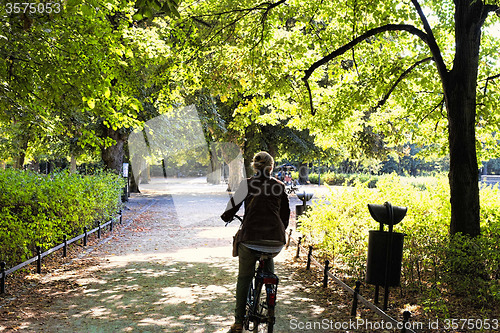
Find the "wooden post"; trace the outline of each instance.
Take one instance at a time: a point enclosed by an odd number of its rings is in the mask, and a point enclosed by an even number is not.
[[[330,264],[329,260],[327,260],[325,261],[324,272],[323,283],[323,287],[326,288],[328,284],[328,278],[329,262]]]
[[[401,330],[402,333],[406,333],[408,328],[412,325],[408,323],[411,316],[411,312],[409,311],[404,311],[403,314],[403,326]]]
[[[87,232],[87,228],[85,225],[84,230],[84,235],[83,242],[83,246],[87,246],[87,239],[88,235]]]
[[[286,248],[287,250],[290,244],[291,238],[291,236],[293,229],[290,229],[289,232],[288,238],[286,246],[285,250]]]
[[[41,250],[40,246],[37,246],[37,273],[40,274],[41,272]]]
[[[297,247],[296,258],[299,258],[300,251],[300,247],[302,239],[302,237],[300,237],[298,238]]]
[[[67,255],[67,237],[65,234],[63,240],[64,241],[63,252],[63,257],[66,257]]]
[[[312,254],[313,247],[311,246],[309,246],[309,250],[307,260],[306,270],[310,270],[310,266],[311,262]]]
[[[0,282],[0,294],[4,294],[5,292],[5,276],[6,278],[5,272],[5,268],[6,264],[3,260],[1,263],[0,261],[0,275],[1,273]]]
[[[358,296],[360,292],[361,281],[356,281],[356,285],[354,290],[352,307],[351,311],[351,315],[354,316],[356,316],[358,303]]]

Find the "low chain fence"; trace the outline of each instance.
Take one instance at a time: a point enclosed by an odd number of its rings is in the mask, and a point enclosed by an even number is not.
[[[122,211],[120,210],[119,214],[108,221],[90,230],[86,227],[84,227],[83,233],[71,239],[67,240],[65,235],[62,243],[42,253],[40,246],[37,247],[37,255],[13,267],[6,270],[6,262],[2,261],[0,263],[0,294],[5,294],[6,284],[6,276],[35,262],[37,263],[37,267],[36,271],[39,275],[41,273],[42,261],[43,258],[58,250],[62,249],[62,256],[66,258],[68,245],[73,243],[82,239],[83,246],[87,246],[88,236],[97,232],[97,236],[100,240],[103,231],[109,226],[109,232],[113,232],[113,225],[118,219],[120,224],[122,224]]]

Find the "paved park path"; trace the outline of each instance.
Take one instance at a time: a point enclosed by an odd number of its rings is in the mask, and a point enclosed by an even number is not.
[[[231,257],[231,240],[238,227],[235,223],[226,227],[219,217],[225,207],[228,197],[225,186],[208,185],[200,179],[186,179],[182,181],[157,179],[141,188],[142,193],[131,197],[124,215],[124,226],[104,242],[70,264],[53,273],[41,276],[38,288],[46,288],[46,297],[35,304],[30,304],[20,311],[15,322],[0,323],[0,332],[174,332],[226,332],[233,319],[234,298],[237,270],[237,258]],[[281,278],[278,297],[276,332],[295,332],[290,327],[291,320],[308,321],[320,318],[325,309],[315,304],[315,300],[309,297],[295,273],[285,262],[293,256],[294,249],[290,248],[276,257],[276,272]],[[291,207],[298,203],[297,199],[292,199]],[[62,281],[68,288],[60,288]]]

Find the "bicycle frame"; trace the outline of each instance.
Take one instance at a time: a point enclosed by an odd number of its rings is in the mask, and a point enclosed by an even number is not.
[[[257,331],[259,324],[267,324],[267,332],[272,333],[275,320],[275,311],[277,290],[279,279],[277,275],[264,271],[264,261],[270,257],[270,255],[262,254],[259,259],[259,263],[250,286],[247,299],[246,312],[244,323],[245,330]],[[264,286],[265,286],[266,296],[266,300],[261,300],[261,294]],[[254,323],[252,327],[250,327],[250,323]]]

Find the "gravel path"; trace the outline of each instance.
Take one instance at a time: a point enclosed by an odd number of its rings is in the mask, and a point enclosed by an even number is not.
[[[37,298],[36,304],[23,304],[24,308],[9,321],[0,324],[0,331],[45,332],[225,332],[232,322],[237,268],[237,258],[231,257],[231,239],[237,228],[236,224],[225,227],[219,216],[224,209],[228,196],[224,186],[211,186],[197,179],[185,180],[181,182],[160,179],[143,186],[141,195],[132,195],[125,212],[124,226],[105,242],[94,247],[83,256],[53,273],[38,277],[39,289],[34,294],[43,292],[44,297]],[[292,321],[303,322],[320,318],[326,309],[316,305],[314,300],[306,292],[293,269],[284,262],[294,255],[290,249],[276,257],[276,272],[281,278],[278,297],[276,332],[295,332],[290,326]],[[299,202],[295,199],[290,202],[292,207]]]

